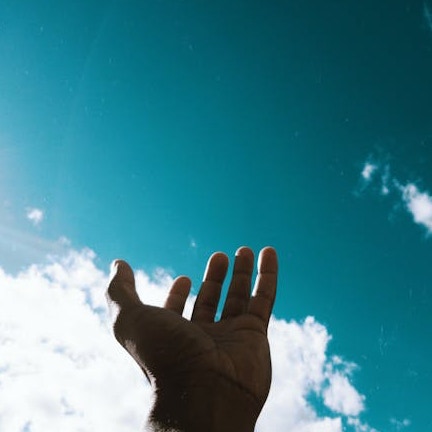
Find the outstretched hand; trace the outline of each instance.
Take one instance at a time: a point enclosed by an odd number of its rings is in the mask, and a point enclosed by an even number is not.
[[[267,328],[275,297],[277,280],[277,258],[275,250],[269,247],[262,250],[258,262],[258,272],[254,289],[251,296],[251,282],[255,256],[250,248],[242,247],[236,253],[233,273],[220,321],[215,321],[222,285],[228,269],[228,257],[222,253],[215,253],[209,259],[202,284],[194,305],[191,321],[181,317],[191,286],[189,278],[182,276],[174,281],[163,308],[146,305],[141,302],[136,291],[133,271],[127,263],[119,260],[114,263],[113,275],[107,291],[108,300],[116,311],[114,319],[114,332],[117,339],[136,361],[149,379],[155,391],[155,400],[148,426],[151,431],[172,429],[190,432],[201,431],[252,431],[269,392],[271,380],[271,367]]]

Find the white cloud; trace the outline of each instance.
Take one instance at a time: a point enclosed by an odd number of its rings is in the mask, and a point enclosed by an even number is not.
[[[391,192],[392,184],[391,186],[390,165],[382,163],[382,162],[370,155],[367,160],[363,164],[360,174],[360,180],[354,191],[354,195],[359,196],[364,193],[366,189],[372,188],[375,192],[385,196]]]
[[[364,180],[368,181],[372,180],[372,177],[374,173],[378,168],[378,166],[370,162],[366,162],[361,173],[362,176]]]
[[[375,163],[373,164],[367,160],[364,165],[361,175],[364,183],[360,193],[371,184],[375,173],[380,174],[380,182],[379,193],[385,196],[389,195],[392,190],[398,193],[406,208],[413,218],[414,222],[424,227],[427,231],[428,236],[432,234],[432,196],[427,192],[420,191],[418,187],[413,183],[408,183],[404,185],[396,178],[390,175],[390,166],[387,164]]]
[[[429,235],[432,234],[432,196],[425,192],[421,192],[416,185],[412,183],[409,183],[404,186],[400,186],[402,196],[408,210],[411,214],[415,222],[425,227]]]
[[[375,428],[371,427],[367,424],[362,423],[359,418],[351,418],[353,417],[349,418],[348,417],[347,424],[353,427],[355,431],[356,432],[378,432]]]
[[[14,277],[0,271],[0,283],[2,295],[0,312],[0,431],[21,432],[26,424],[30,424],[32,432],[47,430],[76,431],[123,431],[138,430],[142,419],[142,407],[149,398],[149,389],[141,383],[141,373],[113,341],[107,324],[104,294],[107,276],[94,265],[94,254],[90,251],[72,252],[58,261],[42,266],[32,266]]]
[[[344,430],[360,431],[359,427],[362,423],[359,418],[357,424],[352,429],[344,429],[344,422],[348,425],[348,416],[359,416],[364,408],[363,404],[364,398],[349,382],[349,378],[356,366],[352,363],[347,362],[338,356],[328,357],[327,348],[331,338],[326,328],[312,317],[308,317],[302,322],[279,320],[273,318],[269,329],[269,339],[272,352],[273,374],[274,378],[268,401],[259,420],[257,432],[278,431],[291,430],[297,432],[340,432]],[[319,398],[329,410],[328,416],[320,417],[308,399],[312,396]],[[369,432],[373,429],[364,429]]]
[[[43,265],[33,265],[13,276],[0,269],[0,287],[2,294],[0,305],[0,430],[11,432],[59,430],[63,432],[126,431],[139,430],[146,416],[143,407],[150,407],[151,393],[140,370],[111,336],[104,296],[108,275],[95,266],[95,255],[91,250],[70,251],[66,254]],[[257,426],[257,432],[309,432],[374,431],[361,423],[359,416],[363,408],[364,399],[348,380],[355,367],[340,357],[328,357],[327,348],[331,338],[326,327],[309,317],[302,322],[286,321],[272,318],[269,333],[273,362],[273,383],[269,398]],[[173,278],[164,271],[159,269],[152,277],[140,270],[135,273],[140,297],[150,304],[162,304]],[[320,416],[310,401],[311,396],[319,398],[328,409],[327,416]],[[190,316],[193,298],[187,303],[186,314]]]
[[[38,225],[43,221],[44,217],[44,213],[41,209],[37,208],[28,208],[26,213],[27,219],[31,221],[36,227]]]
[[[362,192],[372,184],[378,182],[379,186],[379,192],[383,195],[388,195],[390,192],[390,179],[391,181],[390,172],[390,168],[388,164],[384,164],[369,157],[365,162],[362,169],[361,174],[361,183],[359,189],[356,193]]]
[[[390,167],[389,165],[385,165],[382,170],[381,181],[381,194],[384,195],[388,195],[390,192],[390,183],[391,179],[390,172]]]
[[[324,401],[327,407],[338,413],[348,416],[358,416],[364,409],[363,400],[364,402],[364,397],[357,392],[355,388],[351,384],[347,376],[337,372],[330,375],[329,380],[329,386],[324,391]]]

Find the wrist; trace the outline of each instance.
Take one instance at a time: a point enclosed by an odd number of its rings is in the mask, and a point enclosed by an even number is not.
[[[262,406],[257,400],[244,389],[224,378],[218,377],[209,380],[209,372],[203,380],[198,380],[194,383],[187,386],[179,385],[159,385],[155,392],[154,404],[148,419],[148,432],[253,432]]]

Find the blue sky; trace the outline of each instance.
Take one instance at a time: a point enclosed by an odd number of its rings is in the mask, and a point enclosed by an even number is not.
[[[257,250],[269,244],[277,248],[280,258],[280,284],[274,313],[278,322],[298,323],[306,338],[308,317],[314,317],[313,336],[324,337],[319,323],[328,335],[327,368],[338,369],[333,354],[343,358],[344,375],[363,398],[363,410],[338,406],[329,375],[320,392],[304,396],[317,418],[341,418],[342,423],[329,425],[329,431],[346,430],[422,432],[430,428],[428,396],[432,381],[430,333],[432,234],[432,46],[431,3],[411,1],[273,1],[220,1],[213,5],[182,1],[80,2],[2,2],[0,9],[0,262],[11,297],[30,264],[39,264],[35,287],[58,279],[46,276],[46,263],[55,261],[68,275],[73,258],[93,269],[86,274],[99,288],[113,258],[122,257],[151,278],[157,268],[165,275],[189,274],[197,288],[207,257],[217,249],[232,254],[243,243]],[[29,417],[23,426],[37,430],[37,421]],[[285,336],[274,344],[282,348]]]

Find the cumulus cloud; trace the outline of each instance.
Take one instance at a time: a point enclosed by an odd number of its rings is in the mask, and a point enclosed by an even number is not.
[[[257,430],[259,432],[291,430],[297,432],[323,432],[360,431],[359,427],[364,427],[366,432],[373,432],[372,428],[362,422],[359,416],[364,408],[364,397],[352,386],[349,379],[356,366],[338,356],[328,356],[327,350],[331,337],[326,328],[312,317],[308,317],[302,322],[279,320],[273,318],[269,329],[269,339],[272,352],[273,374],[274,378],[268,401],[259,420]],[[328,415],[320,416],[310,401],[311,397],[320,400],[328,410]],[[350,418],[355,418],[358,422],[350,428]]]
[[[143,406],[150,396],[149,389],[142,385],[141,373],[113,341],[110,334],[103,295],[107,276],[94,265],[94,254],[90,251],[72,252],[59,260],[43,266],[31,266],[16,276],[11,276],[0,270],[0,282],[2,297],[0,304],[0,430],[13,432],[53,430],[66,431],[122,431],[139,430]]]
[[[44,218],[44,213],[41,209],[37,208],[28,208],[26,214],[27,219],[32,222],[34,226],[40,225]]]
[[[146,415],[143,409],[151,404],[151,391],[138,367],[112,337],[104,296],[108,275],[97,267],[95,254],[89,250],[76,251],[70,249],[66,254],[42,265],[32,265],[14,276],[0,269],[0,287],[2,294],[0,305],[0,430],[12,432],[59,430],[63,432],[125,431],[140,430]],[[350,377],[356,367],[337,356],[329,356],[327,350],[331,337],[326,328],[311,316],[301,322],[280,320],[272,318],[269,331],[273,362],[273,385],[267,403],[257,426],[257,432],[308,432],[375,431],[361,422],[360,415],[364,407],[364,398],[351,384]],[[136,272],[139,295],[147,303],[161,305],[173,278],[161,268],[151,275],[140,270]],[[328,411],[325,416],[319,415],[310,397],[318,398]],[[193,299],[189,299],[185,314],[190,316]]]

